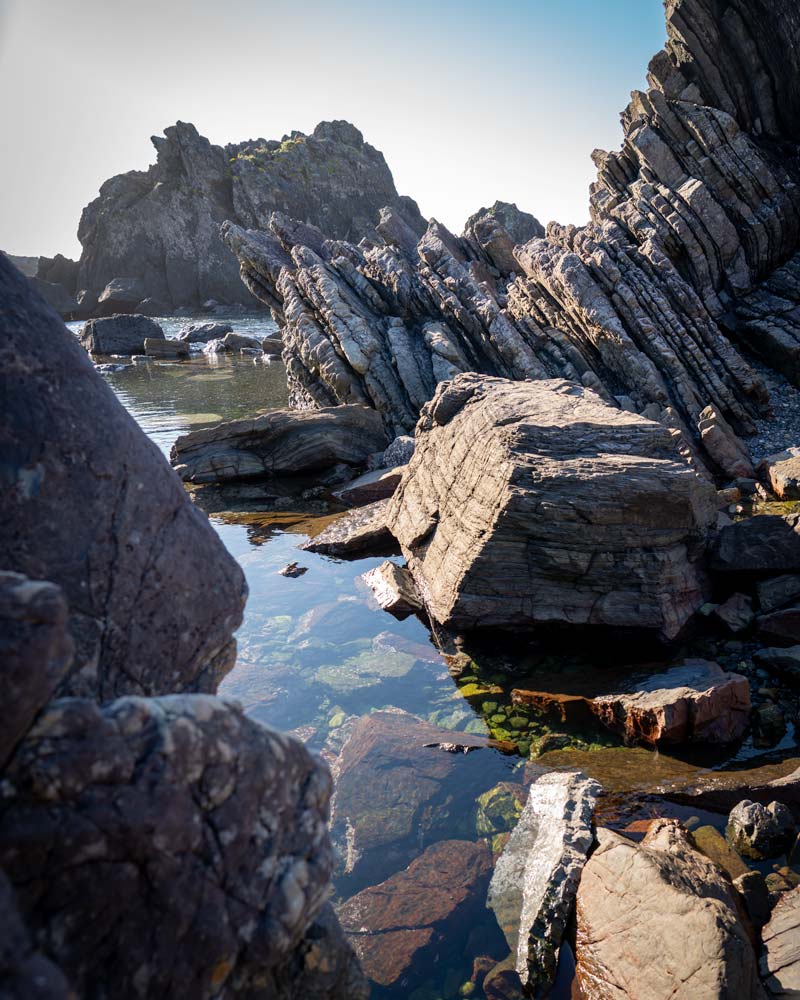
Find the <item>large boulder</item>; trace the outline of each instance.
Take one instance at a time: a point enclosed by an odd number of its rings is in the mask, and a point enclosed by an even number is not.
[[[123,314],[110,316],[100,319],[91,319],[84,324],[80,334],[80,342],[91,354],[123,354],[128,355],[145,353],[145,340],[165,339],[162,327],[152,319],[144,316]]]
[[[289,478],[321,472],[341,464],[355,470],[364,466],[370,454],[387,446],[387,437],[380,419],[374,410],[359,404],[302,412],[276,410],[254,418],[223,422],[211,428],[191,432],[178,438],[172,448],[171,461],[184,481],[200,484],[284,477]]]
[[[388,527],[400,543],[429,612],[438,622],[458,628],[560,624],[644,628],[674,638],[703,601],[703,578],[698,562],[705,537],[716,518],[714,489],[681,456],[677,436],[660,424],[607,405],[596,393],[566,381],[513,382],[465,373],[443,385],[423,411],[417,428],[416,451],[390,504]]]
[[[101,707],[86,699],[57,699],[41,714],[6,769],[0,801],[0,865],[15,886],[21,913],[43,951],[61,967],[80,996],[190,996],[199,998],[252,996],[253,988],[295,961],[307,931],[326,903],[333,860],[326,824],[331,784],[328,770],[296,740],[248,720],[236,705],[203,694],[146,699],[128,696]],[[285,981],[286,991],[269,996],[306,998]],[[349,993],[324,993],[345,1000]]]
[[[800,886],[782,896],[778,902],[767,925],[763,928],[762,937],[764,949],[761,961],[761,970],[770,996],[787,1000],[800,996]]]
[[[691,846],[679,824],[671,819],[654,821],[640,845],[606,829],[598,830],[599,845],[583,870],[577,897],[577,981],[584,994],[600,1000],[694,1000],[701,998],[764,1000],[753,948],[738,915],[733,888],[715,864]]]
[[[220,674],[230,667],[236,649],[233,634],[241,622],[246,586],[241,569],[226,551],[205,515],[189,501],[180,482],[92,366],[88,355],[55,315],[29,292],[23,277],[0,258],[0,374],[5,388],[0,399],[0,467],[4,485],[4,514],[0,530],[4,567],[37,580],[47,579],[61,587],[69,607],[69,629],[77,646],[74,666],[61,682],[61,693],[85,694],[105,700],[124,693],[151,694],[214,689]]]
[[[134,312],[138,304],[147,298],[148,294],[142,281],[135,277],[116,277],[108,283],[98,296],[97,305],[97,311],[99,316],[109,316]]]
[[[583,867],[594,840],[593,811],[602,787],[579,772],[554,772],[539,775],[531,785],[527,801],[508,842],[498,860],[491,881],[488,901],[508,941],[515,967],[522,981],[533,991],[547,990],[555,979],[560,945],[571,914]]]

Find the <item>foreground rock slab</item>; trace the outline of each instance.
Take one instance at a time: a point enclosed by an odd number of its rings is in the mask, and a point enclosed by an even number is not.
[[[405,869],[380,884],[363,890],[345,902],[339,909],[339,919],[360,960],[366,977],[379,985],[389,987],[406,980],[426,952],[431,955],[447,937],[452,937],[479,918],[492,868],[491,852],[485,842],[441,841],[428,848]]]
[[[189,433],[178,438],[172,448],[171,461],[182,478],[195,484],[220,483],[313,473],[340,465],[356,469],[364,466],[370,454],[385,447],[388,439],[376,411],[360,405],[347,405],[306,412],[277,410],[255,418],[224,422],[214,427]]]
[[[24,278],[0,257],[0,375],[5,390],[0,395],[0,460],[5,478],[0,544],[5,569],[53,582],[62,589],[69,608],[69,630],[76,644],[75,662],[63,681],[59,692],[108,699],[127,693],[149,695],[191,690],[211,691],[232,662],[236,650],[233,634],[240,624],[247,587],[240,567],[227,552],[205,515],[190,502],[179,480],[114,395],[79,343],[42,301],[31,295]]]
[[[586,857],[594,841],[593,808],[603,788],[597,782],[577,772],[542,774],[531,784],[527,801],[508,842],[497,862],[490,886],[488,902],[506,936],[520,978],[532,991],[546,989],[555,979],[560,944],[571,913]]]
[[[417,429],[415,452],[390,505],[388,527],[400,543],[428,611],[438,622],[457,628],[537,626],[559,624],[642,628],[674,638],[704,600],[699,548],[716,518],[714,491],[681,456],[677,437],[662,425],[608,405],[595,393],[563,380],[518,383],[466,373],[440,386],[433,400],[424,407]]]
[[[80,340],[85,349],[93,354],[122,354],[126,355],[145,354],[145,341],[165,340],[164,332],[160,325],[150,318],[143,316],[122,314],[87,321],[81,331]]]
[[[331,786],[328,770],[294,739],[249,721],[235,705],[202,694],[154,699],[122,698],[102,708],[82,698],[53,701],[23,740],[7,770],[0,800],[0,864],[16,886],[21,913],[42,947],[60,965],[80,995],[95,995],[101,987],[119,996],[187,995],[200,998],[245,996],[265,975],[291,961],[307,930],[326,902],[333,860],[325,822]]]
[[[577,896],[577,980],[584,994],[598,1000],[732,1000],[746,997],[750,1000],[764,1000],[753,948],[738,915],[732,888],[714,863],[692,848],[678,822],[656,819],[639,845],[608,830],[598,830],[599,845],[584,868]]]
[[[800,996],[800,886],[787,893],[779,900],[768,923],[763,929],[762,936],[764,950],[761,960],[761,971],[770,996],[778,998],[795,998]]]

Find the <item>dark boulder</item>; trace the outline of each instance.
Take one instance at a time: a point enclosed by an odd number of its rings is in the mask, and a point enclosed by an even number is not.
[[[117,277],[108,283],[98,296],[97,313],[101,316],[109,316],[121,313],[131,313],[135,311],[138,304],[148,296],[143,284],[140,279],[133,277]]]
[[[165,339],[162,328],[153,320],[147,317],[134,315],[115,315],[99,319],[92,319],[86,322],[81,330],[80,341],[87,351],[93,354],[143,354],[145,350],[145,340]]]

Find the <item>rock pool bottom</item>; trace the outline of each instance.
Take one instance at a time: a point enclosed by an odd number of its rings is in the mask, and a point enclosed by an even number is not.
[[[218,511],[210,516],[227,547],[243,566],[251,589],[236,664],[219,693],[239,699],[251,717],[297,734],[331,762],[337,784],[331,828],[343,861],[334,889],[339,904],[377,883],[389,882],[379,893],[393,905],[370,911],[375,896],[360,896],[359,921],[349,923],[375,985],[373,996],[433,1000],[468,996],[496,1000],[522,995],[505,962],[509,950],[485,901],[492,859],[502,848],[524,804],[526,786],[538,766],[579,767],[605,785],[597,813],[600,824],[636,830],[651,816],[678,816],[692,825],[711,823],[721,830],[724,818],[661,797],[693,786],[709,768],[766,767],[765,780],[788,773],[798,765],[793,730],[764,758],[746,744],[732,761],[703,751],[685,757],[625,747],[604,730],[569,728],[511,704],[511,688],[526,686],[520,675],[590,673],[620,659],[613,645],[588,654],[537,655],[510,640],[501,649],[461,651],[457,657],[443,656],[427,628],[414,617],[399,622],[373,606],[358,577],[381,561],[373,558],[346,563],[297,550],[304,539],[318,533],[336,514],[320,502],[299,511],[258,511],[251,502],[247,511]],[[199,359],[175,363],[147,363],[106,376],[121,400],[165,453],[179,432],[286,404],[282,366],[257,366],[249,358]],[[451,754],[431,745],[438,730],[496,737],[501,747]],[[554,997],[570,997],[571,957],[565,948]],[[285,578],[278,571],[295,560],[308,569],[301,577]],[[735,666],[742,652],[731,643],[725,666]]]

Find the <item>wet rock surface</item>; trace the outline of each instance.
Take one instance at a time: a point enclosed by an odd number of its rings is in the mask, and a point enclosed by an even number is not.
[[[353,470],[364,466],[369,455],[386,444],[386,436],[377,414],[365,406],[351,405],[306,412],[275,410],[251,419],[224,422],[212,428],[191,432],[178,438],[172,448],[171,461],[183,480],[198,484],[297,476],[306,473],[320,473],[338,466],[344,466],[345,478],[353,478]]]
[[[490,887],[487,905],[493,909],[510,947],[514,966],[522,981],[532,990],[546,990],[555,979],[559,948],[571,914],[583,867],[594,839],[592,812],[602,786],[578,772],[541,774],[530,785],[527,802],[496,865]]]
[[[414,455],[391,502],[388,524],[400,544],[428,611],[438,622],[459,628],[558,624],[644,628],[674,637],[703,602],[703,578],[698,563],[704,538],[716,517],[714,492],[681,457],[676,436],[660,424],[608,406],[596,393],[562,381],[517,383],[467,373],[440,387],[419,421]]]
[[[399,546],[387,526],[388,500],[381,500],[348,512],[301,546],[305,550],[344,559],[357,558],[368,555],[378,556],[399,554]]]
[[[608,830],[598,830],[599,845],[583,870],[577,896],[577,981],[588,996],[603,998],[642,998],[673,997],[685,1000],[702,996],[763,998],[754,951],[738,915],[730,884],[711,861],[692,848],[676,821],[656,820],[638,845]]]
[[[59,585],[69,606],[69,627],[76,649],[74,664],[61,683],[60,692],[108,699],[126,693],[149,695],[191,690],[214,690],[219,677],[230,667],[235,647],[232,635],[241,622],[246,586],[242,572],[202,513],[192,503],[156,449],[121,406],[74,337],[42,302],[31,296],[21,276],[0,259],[0,285],[4,306],[0,319],[0,367],[5,387],[1,405],[5,438],[0,446],[6,497],[0,540],[5,568]]]

